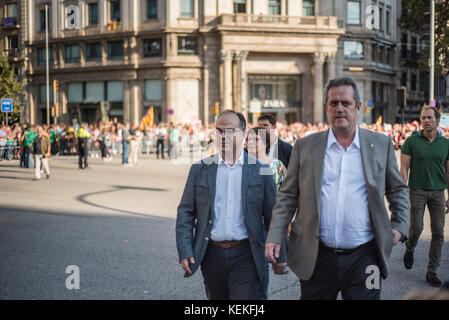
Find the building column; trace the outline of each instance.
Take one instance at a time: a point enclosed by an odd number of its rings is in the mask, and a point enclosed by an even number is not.
[[[202,99],[200,106],[202,103],[202,109],[200,113],[200,119],[201,117],[205,126],[209,124],[210,105],[209,107],[209,68],[207,58],[207,51],[208,47],[205,38],[202,47],[202,58],[203,66],[202,73],[203,71],[201,84],[202,86],[202,90],[200,90],[200,96]]]
[[[222,90],[223,98],[223,105],[222,110],[229,109],[233,109],[232,106],[232,53],[229,51],[221,51],[220,55],[223,73],[222,80],[223,78],[223,86]]]
[[[247,86],[246,81],[245,62],[248,55],[248,51],[241,51],[236,53],[235,57],[237,64],[237,71],[236,80],[237,88],[236,111],[244,113],[247,118]]]
[[[136,65],[137,67],[138,61],[138,57],[137,40],[135,36],[131,36],[129,40],[129,47],[128,47],[130,59],[131,64]]]
[[[313,122],[315,123],[323,121],[323,88],[324,90],[323,81],[323,64],[326,56],[322,53],[314,53],[313,57],[314,65],[314,88],[313,93],[314,91],[313,116]]]
[[[327,56],[327,76],[326,83],[330,80],[335,78],[336,70],[335,72],[336,60],[336,53],[328,53]]]
[[[132,87],[131,82],[132,81],[127,80],[123,81],[123,121],[126,125],[126,123],[131,123],[132,125],[131,110],[131,95],[132,97],[131,91]]]
[[[128,39],[124,39],[123,43],[124,47],[124,63],[125,65],[128,64],[131,51],[130,49],[131,39],[127,38]]]

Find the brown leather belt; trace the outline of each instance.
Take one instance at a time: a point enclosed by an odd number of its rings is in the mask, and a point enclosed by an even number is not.
[[[216,246],[226,249],[231,248],[238,245],[243,244],[249,241],[249,240],[247,237],[246,239],[230,241],[218,241],[210,240],[210,243]]]

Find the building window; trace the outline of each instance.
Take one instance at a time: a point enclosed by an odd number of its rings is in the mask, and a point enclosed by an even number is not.
[[[412,91],[416,91],[417,89],[417,78],[416,73],[412,73],[411,78],[411,89]]]
[[[347,24],[353,24],[357,25],[361,24],[360,11],[360,2],[358,1],[348,1],[347,4]]]
[[[391,33],[390,20],[390,11],[386,11],[386,30],[389,35]]]
[[[379,30],[382,31],[384,30],[383,23],[383,8],[379,8]]]
[[[281,13],[281,0],[268,0],[268,13],[271,15],[280,15]]]
[[[38,66],[46,66],[46,49],[44,48],[38,48]],[[52,49],[53,48],[49,47],[48,56],[49,54],[49,65],[51,66],[53,63],[53,58]]]
[[[161,38],[157,38],[155,39],[144,39],[144,57],[160,57],[162,53],[161,48]]]
[[[40,84],[39,89],[39,102],[43,104],[46,104],[47,102],[47,89],[46,84]],[[53,104],[53,91],[50,84],[49,93],[49,94],[50,102],[49,100],[50,105]]]
[[[121,21],[120,0],[111,0],[110,3],[110,20],[113,21]]]
[[[147,0],[146,3],[146,8],[147,20],[156,19],[158,18],[158,8],[157,4],[158,0]]]
[[[112,42],[108,42],[108,60],[122,60],[124,56],[124,54],[123,41],[114,41]]]
[[[379,46],[379,61],[380,63],[384,63],[385,61],[384,62],[385,54],[384,56],[385,50],[386,49],[382,46]]]
[[[17,35],[13,35],[11,36],[7,36],[7,49],[11,51],[11,50],[18,49],[18,37]]]
[[[181,17],[189,18],[193,18],[194,16],[194,0],[181,0]]]
[[[104,86],[105,88],[104,82],[87,82],[86,85],[86,92],[85,90],[86,98],[86,102],[90,102],[97,103],[103,101],[104,101]]]
[[[97,25],[98,23],[98,3],[89,3],[88,6],[88,25]]]
[[[377,60],[377,52],[378,48],[376,44],[373,44],[372,47],[372,58],[371,56],[372,61],[376,62]]]
[[[344,41],[344,58],[347,59],[364,59],[363,48],[363,43],[359,41]]]
[[[108,81],[107,84],[107,101],[112,102],[122,102],[123,100],[123,82],[121,81]]]
[[[70,103],[78,103],[83,102],[83,83],[68,83],[67,88],[67,101]]]
[[[234,0],[234,13],[246,13],[246,0]]]
[[[196,55],[198,51],[197,47],[197,38],[195,37],[178,37],[178,55]]]
[[[303,16],[314,16],[315,14],[315,0],[303,0]]]
[[[79,63],[80,61],[80,46],[78,45],[70,45],[65,47],[65,62],[68,63]]]
[[[89,61],[101,61],[101,44],[99,43],[89,43],[87,44],[86,45],[86,60]]]
[[[159,80],[145,80],[145,101],[160,101],[162,100],[162,96],[161,81]]]
[[[386,52],[385,61],[386,64],[390,65],[392,64],[391,61],[391,48],[386,48]]]
[[[407,45],[408,37],[407,33],[403,33],[402,35],[401,42],[401,56],[402,58],[406,58],[407,56]]]
[[[16,3],[6,4],[6,17],[17,17],[18,10],[17,9],[17,5]]]
[[[402,71],[401,81],[401,85],[407,87],[407,71]]]
[[[46,23],[45,14],[45,9],[41,9],[39,12],[40,16],[40,26],[39,30],[42,32],[45,32],[46,26],[45,21]],[[49,5],[48,10],[48,29],[50,32],[51,28],[51,8]]]

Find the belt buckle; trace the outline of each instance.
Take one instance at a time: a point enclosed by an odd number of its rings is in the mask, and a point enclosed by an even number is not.
[[[334,253],[339,254],[340,253],[344,253],[344,249],[334,249]]]

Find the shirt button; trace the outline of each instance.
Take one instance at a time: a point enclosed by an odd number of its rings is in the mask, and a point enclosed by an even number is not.
[[[209,224],[213,225],[212,224],[212,220],[209,220]]]

